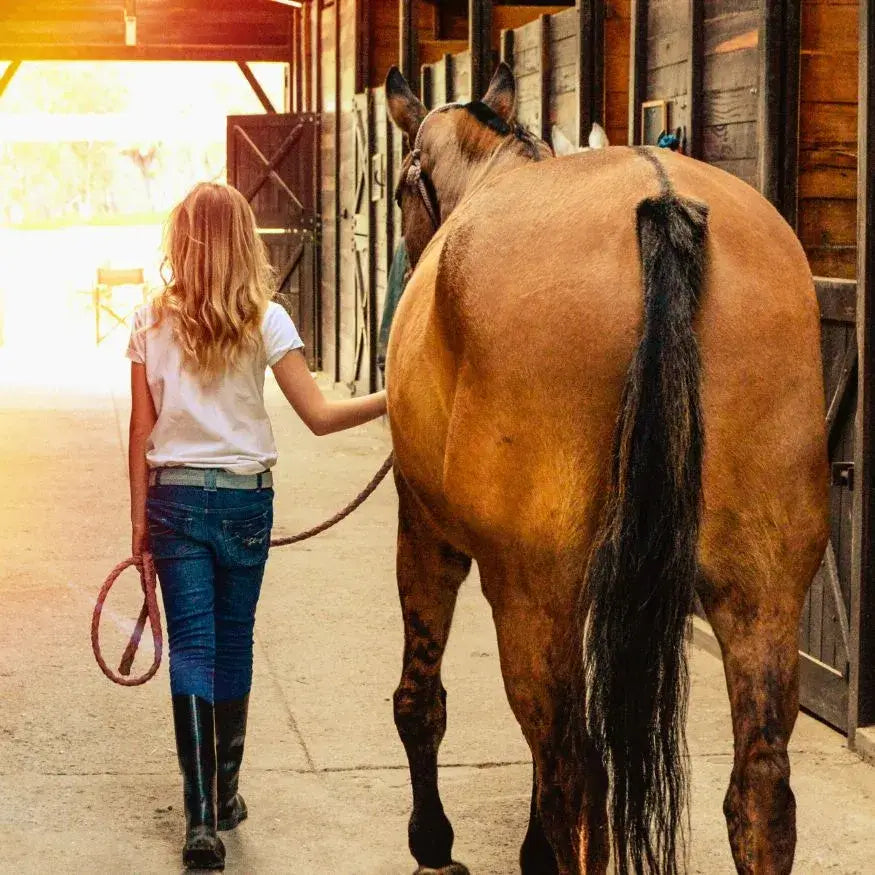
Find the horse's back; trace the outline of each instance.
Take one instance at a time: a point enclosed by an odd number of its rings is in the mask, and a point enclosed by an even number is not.
[[[639,203],[662,192],[655,164],[633,149],[616,148],[526,166],[488,181],[456,210],[415,276],[421,305],[410,307],[432,338],[419,353],[407,350],[407,377],[416,366],[430,370],[431,416],[441,418],[440,428],[430,430],[434,449],[443,444],[442,458],[430,470],[453,518],[466,520],[476,536],[502,541],[516,537],[547,551],[571,540],[587,543],[594,530],[609,474],[615,421],[630,363],[641,336],[643,311],[642,281],[636,216]],[[704,369],[702,390],[707,446],[704,474],[705,505],[737,515],[746,495],[766,487],[766,476],[777,493],[762,512],[775,518],[812,504],[810,478],[798,477],[799,465],[820,473],[823,409],[817,306],[805,257],[796,238],[771,205],[746,184],[710,166],[661,151],[657,155],[676,194],[708,205],[708,268],[695,326]],[[751,525],[772,524],[772,520],[752,518]]]

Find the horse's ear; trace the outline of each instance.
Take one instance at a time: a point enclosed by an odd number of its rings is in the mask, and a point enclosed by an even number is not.
[[[386,78],[385,89],[389,114],[396,125],[408,138],[411,145],[413,144],[419,127],[427,113],[426,108],[411,90],[406,80],[398,68],[393,66],[389,71]]]
[[[589,147],[593,149],[598,149],[605,148],[610,145],[607,135],[602,126],[594,122],[588,138]]]
[[[551,139],[554,152],[557,157],[561,157],[575,154],[581,151],[580,147],[575,146],[572,142],[557,125],[553,125],[551,132]]]
[[[516,90],[514,75],[511,69],[505,62],[501,62],[498,67],[481,102],[488,106],[505,121],[509,121],[514,114]]]

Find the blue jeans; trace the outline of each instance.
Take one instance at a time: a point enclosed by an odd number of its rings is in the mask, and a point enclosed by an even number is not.
[[[170,680],[172,695],[196,695],[212,703],[243,698],[251,688],[254,620],[268,551],[273,515],[273,489],[209,489],[198,486],[156,485],[149,488],[147,511],[151,547],[162,593],[169,640]]]

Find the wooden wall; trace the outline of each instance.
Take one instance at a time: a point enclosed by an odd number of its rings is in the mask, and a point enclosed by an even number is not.
[[[340,19],[340,69],[341,73],[337,98],[338,102],[340,131],[339,175],[341,216],[339,242],[340,286],[339,290],[340,306],[339,315],[340,341],[336,354],[339,365],[339,379],[343,382],[351,381],[354,368],[356,333],[355,256],[354,211],[356,177],[355,172],[355,143],[354,116],[356,39],[356,0],[334,0]]]
[[[669,127],[687,126],[689,122],[688,110],[689,6],[688,0],[651,0],[648,4],[647,29],[647,81],[645,100],[665,100],[670,102],[668,120]]]
[[[756,187],[758,183],[757,148],[758,124],[758,108],[757,99],[759,68],[758,35],[760,12],[760,0],[737,0],[729,4],[724,0],[705,0],[702,122],[702,159],[723,168]]]
[[[369,48],[370,68],[368,80],[371,87],[381,86],[390,67],[399,63],[399,7],[398,0],[369,0],[370,33]],[[415,6],[420,56],[427,53],[437,38],[437,12],[435,8],[423,2],[417,2]]]
[[[549,141],[552,126],[557,125],[571,142],[577,141],[577,57],[578,51],[577,10],[569,9],[550,16],[540,17],[513,32],[513,54],[507,59],[514,69],[517,93],[517,118],[520,123],[537,135]]]
[[[858,5],[856,0],[802,0],[801,112],[799,154],[798,233],[807,251],[814,275],[848,278],[855,277],[856,258],[857,85]]]

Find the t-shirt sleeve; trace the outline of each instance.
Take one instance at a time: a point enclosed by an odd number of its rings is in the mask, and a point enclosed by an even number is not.
[[[138,308],[134,313],[132,320],[131,334],[125,356],[133,362],[141,364],[145,364],[146,357],[144,324],[145,326],[144,313],[143,308]]]
[[[270,303],[263,324],[263,336],[268,366],[274,366],[288,351],[303,348],[304,345],[292,320],[283,307],[275,303]]]

